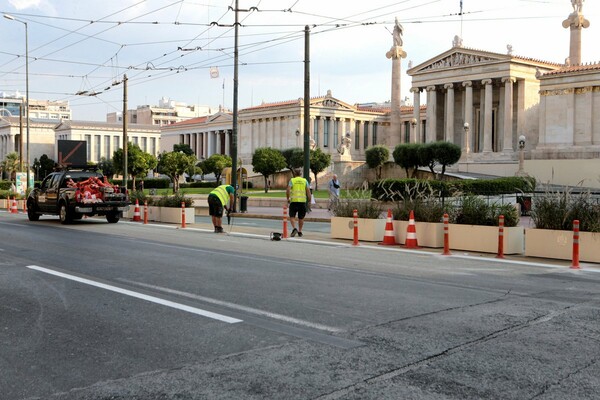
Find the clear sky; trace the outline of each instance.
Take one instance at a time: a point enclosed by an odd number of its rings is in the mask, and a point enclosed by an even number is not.
[[[570,0],[335,0],[239,0],[239,21],[239,107],[296,99],[304,95],[304,25],[310,25],[311,97],[331,91],[334,97],[349,103],[382,102],[390,99],[391,61],[384,56],[392,44],[391,32],[396,16],[404,28],[404,50],[409,54],[403,61],[402,94],[410,97],[410,78],[405,73],[409,61],[417,65],[451,48],[454,35],[462,36],[464,47],[506,53],[509,43],[515,55],[562,63],[569,53],[569,30],[562,27],[562,22],[573,10]],[[123,111],[123,74],[128,76],[128,109],[144,104],[156,105],[162,97],[189,104],[233,108],[234,0],[0,0],[0,11],[28,23],[30,97],[34,99],[69,100],[75,120],[104,121],[108,112]],[[25,92],[25,37],[24,24],[2,18],[0,22],[0,92]],[[584,0],[583,13],[592,25],[583,31],[582,62],[600,62],[600,0]],[[210,67],[218,67],[219,78],[211,78]],[[95,96],[77,95],[78,91],[97,94]]]

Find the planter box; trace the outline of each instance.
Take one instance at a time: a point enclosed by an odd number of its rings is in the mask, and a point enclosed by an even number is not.
[[[417,235],[417,239],[418,245],[423,247],[440,248],[444,247],[443,238],[443,223],[415,222],[415,228]],[[407,221],[393,221],[395,237],[397,242],[400,244],[405,244],[409,222]]]
[[[169,223],[181,224],[181,217],[182,211],[180,207],[164,207],[148,206],[148,221],[162,222]],[[195,223],[195,208],[190,207],[185,209],[185,213],[186,225]],[[123,213],[123,217],[126,218],[133,219],[135,208],[135,204],[130,206],[128,211]],[[143,222],[144,216],[144,207],[140,204],[140,217]]]
[[[498,227],[492,226],[449,224],[449,243],[450,249],[492,253],[498,253]],[[504,254],[522,254],[524,250],[525,235],[523,227],[505,227],[503,245]]]
[[[568,260],[572,260],[573,244],[573,232],[560,230],[538,229],[531,228],[525,230],[525,255],[527,256]],[[600,263],[600,233],[580,232],[579,257],[580,261]]]
[[[358,240],[363,241],[381,242],[384,238],[386,219],[370,219],[358,218]],[[331,237],[333,238],[354,240],[354,231],[353,218],[343,217],[331,217]]]

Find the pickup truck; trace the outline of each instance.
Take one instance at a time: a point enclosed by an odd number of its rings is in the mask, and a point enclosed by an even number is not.
[[[84,216],[92,216],[96,215],[105,216],[109,223],[117,223],[122,215],[122,212],[129,209],[129,201],[126,189],[112,184],[100,173],[88,170],[68,170],[50,173],[41,183],[36,183],[27,200],[27,212],[29,221],[38,221],[41,215],[58,215],[62,224],[67,224]]]

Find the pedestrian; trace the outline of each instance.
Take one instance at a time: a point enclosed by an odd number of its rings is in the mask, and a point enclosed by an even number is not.
[[[331,211],[331,207],[332,208],[336,205],[339,200],[340,190],[341,185],[336,174],[333,174],[332,178],[329,182],[329,199],[328,210]]]
[[[209,214],[212,218],[212,221],[215,233],[223,233],[222,222],[222,218],[224,209],[229,213],[234,201],[234,197],[235,189],[230,185],[220,185],[209,193],[208,200],[209,210]]]
[[[312,198],[309,185],[307,180],[301,176],[301,169],[294,169],[293,172],[294,177],[290,181],[286,190],[286,195],[289,205],[289,215],[292,228],[291,236],[293,237],[297,235],[302,238],[303,235],[302,230],[307,208],[307,204]],[[296,214],[298,219],[297,226],[296,225]]]

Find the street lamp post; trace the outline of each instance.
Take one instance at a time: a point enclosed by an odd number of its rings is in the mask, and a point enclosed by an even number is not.
[[[468,160],[468,156],[470,152],[470,137],[469,139],[470,126],[468,122],[465,122],[463,126],[465,133],[465,152]]]
[[[519,168],[516,174],[514,175],[524,177],[529,175],[524,171],[524,150],[526,141],[526,137],[524,135],[520,135],[519,138],[518,142],[519,150]]]
[[[412,128],[410,137],[410,141],[411,143],[415,143],[417,142],[416,133],[417,120],[416,118],[412,118],[410,122]]]
[[[30,150],[30,135],[29,112],[29,66],[28,43],[28,26],[27,22],[18,19],[13,16],[8,14],[4,14],[4,18],[22,23],[25,27],[25,44],[26,66],[26,132],[26,164],[27,172],[26,187],[28,190],[30,186],[29,182],[30,164],[29,166]]]

